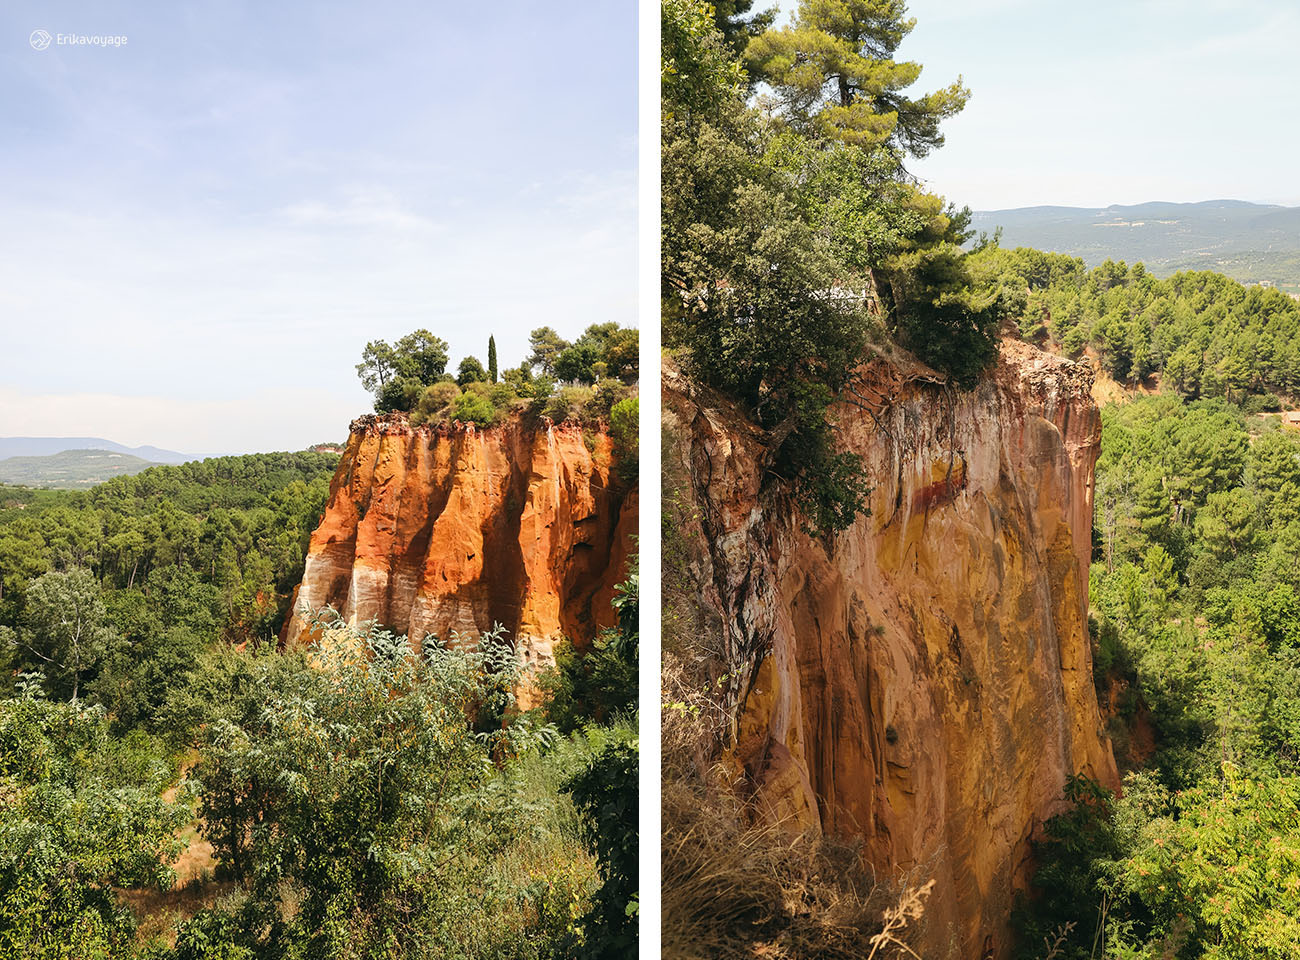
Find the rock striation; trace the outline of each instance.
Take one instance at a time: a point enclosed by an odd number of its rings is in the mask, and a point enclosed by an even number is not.
[[[453,631],[478,634],[500,622],[514,639],[521,656],[534,665],[551,660],[553,642],[562,635],[581,645],[616,619],[610,604],[617,584],[626,578],[637,522],[637,490],[617,481],[615,452],[609,436],[571,422],[552,424],[545,418],[514,417],[502,425],[485,429],[459,423],[412,427],[404,415],[364,416],[355,421],[334,477],[326,511],[311,539],[303,575],[280,639],[288,645],[308,640],[311,613],[329,605],[352,625],[374,620],[399,633],[407,633],[416,645],[429,634],[448,639]]]
[[[697,595],[694,630],[714,633],[731,721],[725,754],[762,810],[792,827],[863,840],[865,856],[880,878],[919,884],[934,879],[919,950],[926,958],[1000,958],[1010,955],[1009,918],[1015,893],[1030,879],[1031,837],[1058,810],[1067,776],[1081,772],[1117,787],[1117,771],[1094,691],[1087,621],[1087,572],[1091,541],[1093,471],[1100,444],[1100,417],[1091,396],[1091,369],[1008,339],[995,366],[972,391],[954,391],[927,368],[899,353],[876,355],[863,365],[848,401],[837,408],[839,442],[862,457],[872,483],[871,513],[827,541],[808,535],[793,504],[766,481],[767,438],[732,405],[667,364],[663,379],[666,474],[683,509],[677,577]]]

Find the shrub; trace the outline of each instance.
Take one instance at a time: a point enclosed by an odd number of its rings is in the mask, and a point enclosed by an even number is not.
[[[625,480],[630,480],[636,476],[639,462],[638,452],[639,446],[639,402],[637,397],[633,396],[619,401],[611,408],[609,417],[611,438],[620,476]]]
[[[592,394],[585,406],[584,411],[585,416],[594,420],[607,419],[614,405],[629,396],[631,389],[619,380],[611,378],[605,378],[598,381],[592,389]]]
[[[554,392],[556,387],[556,383],[554,379],[548,375],[543,374],[534,377],[527,393],[520,391],[520,396],[528,396],[538,399],[543,399],[550,396]]]
[[[566,386],[547,398],[542,406],[541,413],[556,423],[571,419],[581,420],[583,412],[592,395],[592,389],[584,386]]]
[[[462,395],[459,386],[452,381],[442,381],[426,387],[411,416],[412,425],[418,425],[428,422],[436,422],[445,419],[451,405]]]
[[[592,721],[606,723],[616,718],[632,716],[635,712],[638,694],[639,620],[638,596],[640,575],[634,570],[626,581],[618,585],[616,594],[612,602],[619,615],[619,628],[603,630],[588,651],[578,653],[569,642],[561,643],[556,651],[555,665],[540,675],[540,684],[547,694],[546,716],[561,732],[569,733]]]
[[[522,678],[513,647],[497,631],[474,640],[453,634],[446,645],[429,636],[418,654],[405,639],[374,627],[361,633],[338,622],[321,626],[325,641],[314,647],[312,667],[278,674],[263,664],[252,679],[261,687],[261,708],[253,715],[211,723],[194,777],[205,834],[224,868],[244,880],[252,912],[274,918],[286,890],[293,890],[297,908],[274,923],[270,934],[294,946],[280,956],[493,956],[470,942],[504,914],[514,914],[515,891],[496,881],[502,855],[528,826],[531,814],[511,779],[515,759],[552,740],[554,732],[515,710],[514,692]]]
[[[518,397],[518,393],[512,384],[505,382],[499,382],[492,385],[489,391],[488,398],[498,409],[506,409]]]
[[[1268,412],[1279,412],[1282,408],[1281,398],[1274,393],[1267,393],[1260,395],[1251,395],[1246,397],[1242,404],[1243,411],[1248,414],[1258,414]]]
[[[487,426],[495,422],[498,411],[489,398],[468,388],[454,403],[452,415],[455,419],[463,422],[474,423],[480,426]],[[476,386],[472,383],[470,387]]]
[[[380,388],[375,405],[376,411],[380,413],[413,409],[418,403],[424,389],[424,383],[412,378],[395,378]]]
[[[105,711],[77,703],[53,703],[45,700],[36,683],[24,677],[19,698],[0,702],[0,956],[47,958],[126,956],[134,937],[135,919],[117,900],[112,887],[169,887],[176,875],[167,865],[184,848],[174,835],[189,817],[184,805],[159,798],[170,768],[159,758],[140,754],[149,747],[143,739],[133,747],[114,749]]]
[[[628,735],[610,743],[579,773],[566,782],[565,787],[571,792],[575,805],[585,817],[585,837],[599,863],[602,884],[593,897],[593,905],[584,918],[585,944],[584,956],[597,960],[620,958],[635,954],[637,947],[638,784],[639,748],[635,733],[630,731]]]
[[[950,376],[960,386],[969,389],[997,354],[997,332],[1003,318],[1016,315],[1014,291],[1005,290],[993,277],[977,276],[968,256],[955,244],[943,244],[894,257],[888,272],[890,289],[895,307],[896,329],[904,344],[923,361]]]

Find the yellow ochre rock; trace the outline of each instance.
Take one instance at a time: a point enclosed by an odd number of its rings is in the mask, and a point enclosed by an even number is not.
[[[694,383],[669,363],[664,370],[665,470],[689,478],[684,495],[695,519],[683,533],[688,579],[699,591],[699,623],[720,624],[732,718],[731,749],[761,807],[791,825],[864,840],[865,857],[883,880],[937,881],[925,912],[920,954],[928,958],[1007,957],[1013,896],[1029,879],[1032,836],[1061,806],[1066,776],[1081,771],[1115,788],[1119,779],[1094,692],[1087,622],[1087,568],[1091,545],[1093,472],[1101,441],[1090,368],[1008,339],[996,364],[970,392],[950,389],[934,372],[900,354],[873,356],[860,370],[849,400],[834,409],[839,445],[860,455],[871,484],[870,513],[827,541],[811,538],[779,484],[762,483],[769,452],[762,433],[728,401]]]

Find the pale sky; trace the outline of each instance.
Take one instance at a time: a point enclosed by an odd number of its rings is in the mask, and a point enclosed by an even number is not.
[[[584,0],[578,3],[328,2],[262,3],[246,0],[146,3],[115,0],[8,0],[0,10],[0,416],[0,435],[93,436],[199,454],[291,449],[346,435],[348,421],[371,406],[353,371],[364,343],[426,327],[450,342],[453,363],[469,352],[485,361],[488,334],[495,334],[502,368],[522,359],[529,330],[548,324],[571,338],[592,322],[636,323],[636,10],[634,0]],[[35,32],[127,36],[125,47],[31,46]]]
[[[984,210],[1040,205],[1100,206],[1156,201],[1184,202],[1226,198],[1300,206],[1300,124],[1295,120],[1300,83],[1300,5],[1291,0],[1096,0],[1086,3],[1057,0],[910,0],[908,8],[918,25],[900,48],[900,57],[924,64],[923,74],[914,91],[930,91],[961,75],[973,96],[963,113],[945,123],[946,146],[910,169],[927,180],[929,188],[961,204]],[[794,10],[797,2],[782,0],[782,10]]]

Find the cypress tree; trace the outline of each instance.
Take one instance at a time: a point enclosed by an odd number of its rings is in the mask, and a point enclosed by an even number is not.
[[[494,336],[490,335],[488,347],[488,371],[491,384],[496,383],[498,379],[498,374],[497,357]]]

